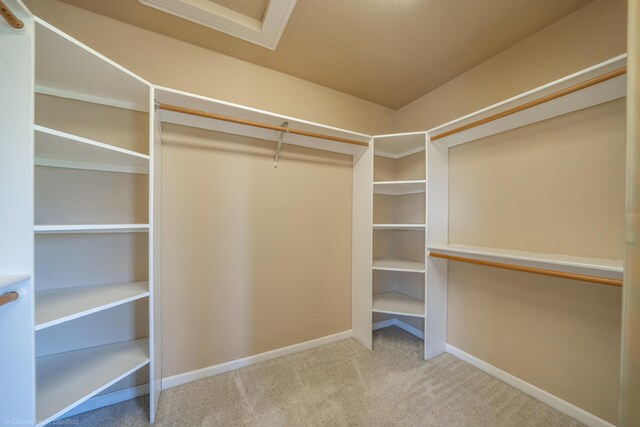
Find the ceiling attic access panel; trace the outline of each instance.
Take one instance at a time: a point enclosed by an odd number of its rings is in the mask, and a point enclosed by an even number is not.
[[[42,20],[36,17],[35,58],[36,63],[35,74],[35,89],[38,93],[133,110],[149,111],[149,83],[124,68]]]
[[[220,116],[279,127],[286,123],[291,132],[284,135],[283,143],[321,150],[351,155],[358,156],[367,148],[371,140],[371,136],[342,129],[324,125],[227,102],[166,88],[157,87],[155,91],[156,101],[161,105],[173,106]],[[270,141],[278,141],[280,135],[279,131],[241,124],[183,113],[164,110],[161,106],[159,116],[161,122],[174,124],[257,138]],[[318,135],[319,137],[294,134],[293,129]],[[353,143],[336,141],[326,138],[335,138],[349,140]]]

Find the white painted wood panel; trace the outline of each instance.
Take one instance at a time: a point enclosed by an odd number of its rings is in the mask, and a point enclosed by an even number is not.
[[[373,270],[401,271],[408,272],[425,273],[425,264],[422,262],[398,258],[386,258],[384,259],[375,259],[373,262]]]
[[[58,418],[67,411],[92,397],[116,382],[149,363],[148,339],[141,339],[64,353],[38,358],[37,363],[37,413],[38,427]]]
[[[396,159],[423,151],[425,150],[425,132],[413,132],[411,133],[406,133],[383,135],[379,135],[375,136],[375,155],[389,158]]]
[[[145,297],[149,295],[148,282],[134,282],[130,283],[119,283],[37,291],[35,295],[35,301],[36,331],[68,321]]]
[[[373,296],[373,307],[372,311],[379,313],[400,315],[416,317],[425,317],[424,301],[418,299],[404,294],[400,292],[386,292]]]
[[[554,254],[496,248],[490,248],[460,245],[429,245],[428,250],[432,252],[469,258],[476,260],[492,261],[510,265],[531,267],[571,273],[621,279],[623,272],[623,260],[582,257],[562,254]]]
[[[424,193],[425,191],[426,180],[413,180],[409,181],[380,181],[374,182],[374,194],[387,195],[404,195],[420,193]]]
[[[78,136],[34,124],[35,140],[35,164],[41,166],[57,167],[119,172],[148,173],[149,167],[149,156],[144,154],[128,150]]]

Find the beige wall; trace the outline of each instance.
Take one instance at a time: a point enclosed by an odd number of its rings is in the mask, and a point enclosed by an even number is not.
[[[152,83],[324,124],[370,134],[392,133],[395,123],[395,112],[385,107],[278,72],[126,24],[53,0],[25,0],[35,14],[144,78]]]
[[[351,329],[351,243],[352,161],[350,156],[284,145],[278,169],[272,167],[275,143],[243,137],[172,125],[163,125],[163,132],[163,313],[163,376],[170,376]]]
[[[624,100],[618,100],[582,111],[450,149],[449,236],[452,243],[558,253],[607,258],[622,258],[623,245],[625,140],[624,135],[625,113]],[[619,375],[621,290],[615,288],[454,263],[449,265],[448,340],[450,344],[611,422],[617,421]],[[399,110],[397,131],[421,130],[430,128],[625,52],[626,2],[621,0],[596,0],[583,8]]]

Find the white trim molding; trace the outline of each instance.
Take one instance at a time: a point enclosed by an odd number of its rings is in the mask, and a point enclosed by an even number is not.
[[[352,337],[352,330],[348,330],[342,332],[289,346],[235,360],[180,374],[168,377],[162,379],[162,390],[189,383],[198,380],[256,364],[262,362],[278,358],[287,355],[296,353],[348,338]]]
[[[275,50],[295,5],[297,0],[273,0],[269,1],[262,20],[258,20],[210,1],[194,0],[139,0],[139,3],[162,11],[230,35],[272,50]]]
[[[446,352],[474,366],[542,402],[590,427],[614,427],[614,425],[570,403],[519,378],[459,349],[448,344],[446,346]]]

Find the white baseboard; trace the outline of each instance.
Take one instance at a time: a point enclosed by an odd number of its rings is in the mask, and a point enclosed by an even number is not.
[[[373,330],[376,330],[391,326],[396,326],[417,337],[424,340],[424,333],[418,329],[396,318],[391,318],[393,319],[388,319],[383,321],[377,322],[373,324]]]
[[[162,379],[162,388],[163,390],[181,385],[205,378],[256,364],[265,361],[310,349],[344,339],[352,337],[352,330],[346,331],[312,340],[262,353],[196,370],[168,377]]]
[[[71,416],[108,406],[145,395],[149,394],[149,384],[145,384],[109,393],[96,396],[90,399],[78,406],[72,409],[63,415],[64,418]]]
[[[474,366],[521,391],[590,427],[614,427],[614,425],[572,404],[517,377],[467,353],[453,346],[446,344],[446,352]]]

